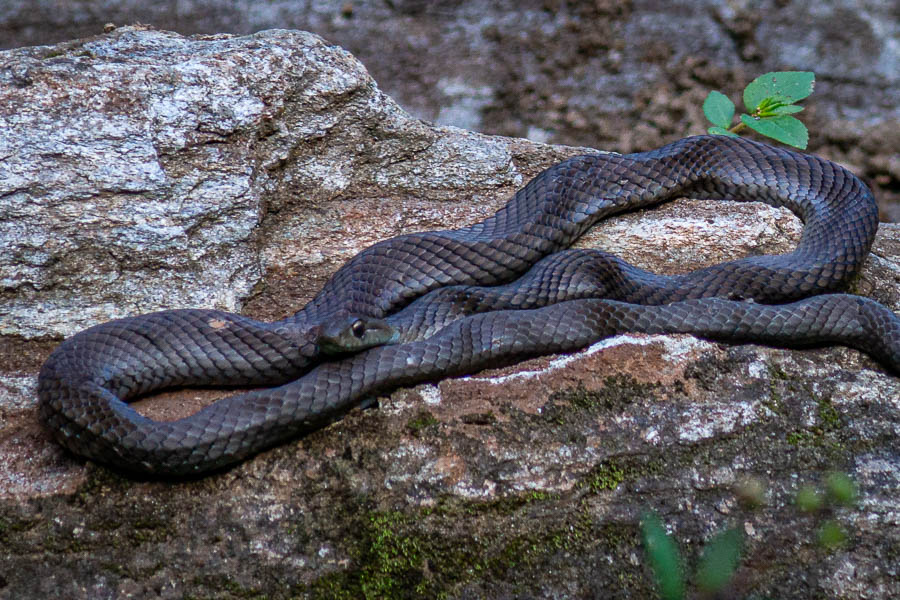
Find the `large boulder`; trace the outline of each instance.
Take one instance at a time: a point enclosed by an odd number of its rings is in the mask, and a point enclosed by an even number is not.
[[[534,174],[564,157],[593,150],[544,145],[433,126],[410,117],[381,91],[353,56],[311,34],[287,31],[188,38],[137,27],[49,47],[26,48],[0,53],[0,550],[0,598],[227,597],[632,597],[649,595],[653,580],[643,560],[637,520],[646,508],[657,511],[691,559],[719,529],[736,525],[747,539],[733,593],[793,597],[891,598],[899,595],[897,514],[900,509],[900,381],[859,352],[838,348],[795,351],[715,344],[688,336],[617,336],[572,355],[535,359],[516,366],[398,391],[318,432],[197,481],[135,481],[72,456],[57,447],[37,421],[36,371],[58,340],[103,320],[165,308],[216,307],[270,320],[297,311],[341,263],[374,241],[408,231],[463,226],[491,213]],[[795,242],[802,226],[789,212],[760,205],[685,201],[603,223],[578,243],[606,248],[655,271],[679,272],[747,254],[783,252]],[[854,290],[900,309],[900,226],[884,225]],[[850,474],[861,489],[858,505],[802,514],[792,503],[801,484],[820,484],[831,470]],[[184,415],[221,395],[218,391],[169,392],[141,402],[145,413],[162,419]],[[840,546],[821,545],[817,537],[825,519],[835,519],[848,537]],[[765,488],[756,504],[746,501],[753,485]]]
[[[810,124],[810,151],[849,165],[872,186],[886,220],[900,221],[900,68],[900,28],[896,0],[831,0],[827,2],[791,2],[787,0],[590,0],[468,0],[464,2],[432,2],[420,0],[323,0],[301,3],[291,0],[179,0],[175,11],[169,3],[140,0],[32,0],[6,3],[0,10],[0,48],[53,43],[100,33],[106,24],[148,23],[185,34],[229,32],[242,35],[275,27],[311,31],[352,52],[372,73],[381,88],[415,116],[446,125],[557,144],[584,145],[622,152],[648,150],[689,132],[700,133],[710,126],[699,107],[710,89],[719,89],[738,102],[746,82],[770,70],[809,70],[817,73],[816,94],[805,103],[804,121]]]

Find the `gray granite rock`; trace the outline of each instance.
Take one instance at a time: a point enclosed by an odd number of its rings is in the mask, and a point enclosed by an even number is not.
[[[835,0],[827,2],[776,0],[603,0],[588,2],[553,0],[517,0],[449,2],[358,0],[267,0],[179,0],[178,4],[96,0],[36,0],[0,7],[0,48],[56,42],[99,33],[106,24],[146,23],[185,34],[227,32],[245,34],[274,27],[312,31],[349,50],[364,63],[383,89],[414,115],[440,124],[551,143],[588,146],[624,152],[650,149],[687,133],[702,133],[708,125],[699,108],[709,89],[719,89],[738,101],[745,84],[765,71],[812,70],[818,75],[815,94],[805,103],[804,121],[811,125],[810,151],[851,166],[871,183],[886,220],[900,221],[900,102],[900,17],[895,0]]]

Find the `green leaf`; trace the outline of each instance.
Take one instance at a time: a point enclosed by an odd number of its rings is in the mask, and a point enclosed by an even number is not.
[[[721,590],[730,582],[739,563],[743,544],[743,536],[740,530],[736,528],[732,528],[717,535],[705,546],[700,559],[697,572],[697,584],[703,591],[713,594]]]
[[[744,90],[743,95],[744,104],[750,112],[754,112],[765,99],[772,98],[784,104],[792,104],[810,95],[814,87],[815,76],[813,72],[791,71],[784,72],[772,72],[761,75],[748,84]]]
[[[858,489],[856,483],[846,474],[838,472],[833,472],[826,478],[826,488],[829,499],[834,502],[840,505],[851,507],[855,505],[858,497]]]
[[[734,490],[736,495],[747,508],[758,508],[766,503],[767,490],[764,481],[756,477],[750,476],[740,479],[736,484]]]
[[[798,491],[795,497],[795,503],[800,510],[804,512],[814,512],[820,510],[824,504],[822,496],[812,485],[803,485]]]
[[[716,126],[717,127],[711,127],[707,130],[709,134],[716,135],[722,135],[734,137],[739,137],[738,135],[724,128]]]
[[[833,520],[829,520],[821,525],[818,536],[820,545],[828,550],[833,550],[845,544],[848,537],[846,533],[839,523]]]
[[[675,543],[667,533],[655,513],[648,512],[643,515],[641,522],[642,534],[646,555],[655,577],[662,600],[681,600],[684,596],[684,580],[681,556]]]
[[[702,107],[704,113],[709,121],[714,125],[726,129],[729,127],[734,116],[735,106],[733,102],[725,95],[717,91],[711,91],[705,99]]]
[[[808,131],[804,124],[797,119],[788,115],[781,115],[773,117],[755,118],[743,113],[740,119],[745,125],[761,134],[765,135],[783,143],[802,149],[806,148],[808,141]]]
[[[787,104],[788,105],[783,105],[770,109],[769,113],[775,115],[781,115],[792,114],[800,112],[804,109],[802,106]]]

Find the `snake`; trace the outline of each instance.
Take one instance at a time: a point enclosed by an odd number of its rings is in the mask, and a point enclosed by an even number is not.
[[[222,469],[332,422],[376,395],[401,386],[470,373],[539,355],[572,352],[617,333],[687,333],[724,342],[756,342],[793,348],[841,343],[865,351],[894,373],[900,373],[900,317],[873,300],[841,292],[857,274],[872,245],[878,224],[877,207],[869,188],[846,168],[821,158],[743,138],[695,135],[652,150],[630,154],[600,153],[572,157],[537,174],[494,214],[465,228],[404,234],[374,244],[347,261],[300,311],[279,321],[263,322],[238,314],[208,309],[175,309],[123,318],[90,327],[63,341],[44,362],[38,377],[39,416],[57,442],[73,453],[124,472],[146,476],[195,476]],[[805,224],[795,250],[784,254],[750,256],[677,275],[657,275],[600,250],[569,250],[571,243],[602,218],[684,197],[714,200],[758,201],[794,212]],[[225,397],[185,418],[165,423],[142,416],[129,403],[152,392],[187,386],[239,387],[255,389]]]

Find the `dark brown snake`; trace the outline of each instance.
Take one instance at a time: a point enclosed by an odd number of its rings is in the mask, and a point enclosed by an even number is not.
[[[535,355],[578,350],[606,336],[624,332],[683,332],[726,341],[754,341],[792,347],[838,342],[867,351],[894,372],[900,372],[900,317],[872,300],[841,294],[806,297],[839,290],[857,273],[877,230],[877,211],[870,190],[846,169],[822,159],[737,138],[703,136],[684,139],[653,151],[628,155],[601,154],[575,157],[541,172],[492,217],[466,228],[404,235],[372,245],[345,264],[306,307],[291,317],[271,324],[214,310],[172,310],[117,320],[87,329],[62,343],[43,365],[39,377],[40,414],[58,441],[72,452],[124,470],[161,475],[189,475],[220,468],[334,420],[366,398],[390,388],[465,373]],[[682,196],[762,202],[789,208],[805,222],[801,241],[791,254],[754,256],[671,277],[653,275],[598,251],[561,251],[596,221],[609,215]],[[125,402],[149,392],[179,386],[276,386],[225,398],[180,421],[157,422],[141,416]],[[323,351],[360,351],[342,359],[333,357],[309,371]]]

